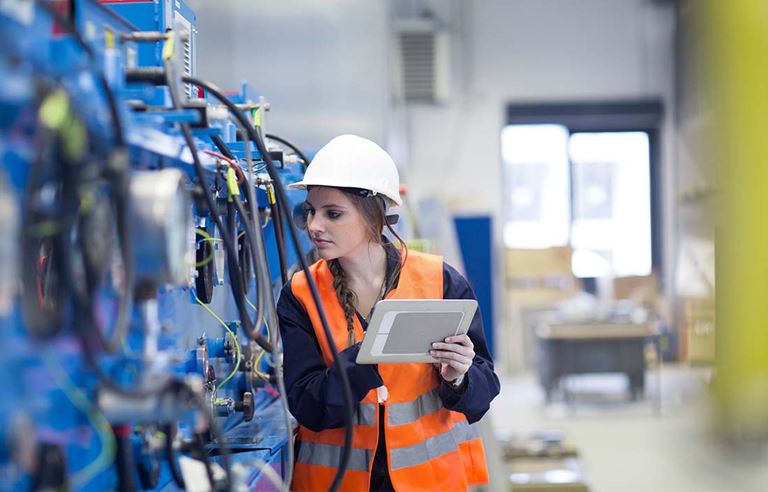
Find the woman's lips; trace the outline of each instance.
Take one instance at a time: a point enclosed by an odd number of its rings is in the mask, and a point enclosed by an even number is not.
[[[315,245],[319,247],[324,246],[331,244],[331,242],[326,240],[314,238],[313,241],[315,244]]]

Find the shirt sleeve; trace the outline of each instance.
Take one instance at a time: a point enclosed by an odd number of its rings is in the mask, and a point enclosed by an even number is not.
[[[482,317],[479,308],[473,318],[468,331],[468,335],[474,346],[475,356],[462,384],[458,390],[448,383],[442,380],[438,391],[444,407],[450,410],[463,413],[470,423],[478,421],[488,411],[491,401],[499,394],[500,384],[497,376],[494,371],[493,362],[489,352],[484,334]],[[443,271],[444,293],[444,299],[476,299],[474,292],[467,281],[461,274],[448,264],[444,263]]]
[[[300,424],[314,431],[344,427],[344,398],[341,380],[337,365],[326,366],[308,314],[293,294],[289,283],[283,288],[277,304],[277,308],[284,353],[284,374],[287,391],[287,401],[292,414]],[[370,390],[383,384],[376,365],[359,365],[354,363],[360,348],[360,343],[339,351],[340,362],[348,377],[355,402],[361,401]]]

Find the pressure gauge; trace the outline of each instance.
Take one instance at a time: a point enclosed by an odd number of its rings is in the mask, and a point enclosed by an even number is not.
[[[179,169],[166,169],[158,171],[137,171],[132,174],[130,189],[132,237],[135,259],[136,282],[141,283],[168,284],[180,286],[188,286],[188,274],[194,263],[195,252],[188,240],[189,229],[193,227],[191,202],[188,193],[184,188],[184,174]]]

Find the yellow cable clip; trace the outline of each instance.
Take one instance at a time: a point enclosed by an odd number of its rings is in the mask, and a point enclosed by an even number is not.
[[[240,191],[238,186],[236,173],[232,167],[229,167],[227,172],[226,179],[229,195],[228,201],[232,201],[232,196],[240,196]]]
[[[171,60],[173,57],[175,41],[175,35],[173,31],[169,31],[167,34],[167,38],[163,48],[162,55],[163,60]]]

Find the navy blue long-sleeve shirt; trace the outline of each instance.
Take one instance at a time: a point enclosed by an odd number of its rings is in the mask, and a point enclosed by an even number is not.
[[[344,427],[344,400],[340,378],[335,365],[329,368],[324,363],[319,345],[307,312],[293,294],[290,282],[283,288],[277,307],[284,350],[284,372],[290,410],[299,423],[314,431]],[[465,415],[470,424],[477,421],[488,411],[491,400],[499,393],[500,387],[486,343],[479,309],[469,326],[468,335],[474,345],[475,356],[459,391],[443,380],[437,392],[445,408]],[[360,402],[370,390],[383,385],[377,365],[357,365],[355,361],[360,347],[359,343],[340,352],[341,364],[348,376],[354,399]],[[443,263],[443,299],[475,299],[474,293],[465,278],[450,265]],[[387,279],[391,277],[399,261],[399,253],[393,245],[387,242]],[[368,325],[358,312],[358,317],[365,331]],[[387,284],[396,286],[397,278]]]

